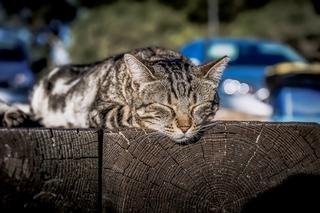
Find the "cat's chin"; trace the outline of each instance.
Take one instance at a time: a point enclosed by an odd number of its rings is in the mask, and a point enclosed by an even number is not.
[[[191,136],[185,136],[177,138],[178,137],[170,137],[176,144],[185,145],[190,144],[195,142],[200,138],[195,136],[197,135],[193,135]]]

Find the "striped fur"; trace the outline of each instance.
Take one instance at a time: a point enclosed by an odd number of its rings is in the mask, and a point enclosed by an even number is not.
[[[185,141],[194,137],[206,121],[214,115],[218,107],[218,101],[216,89],[223,70],[228,62],[227,58],[201,66],[196,66],[177,52],[160,48],[144,48],[109,58],[91,65],[71,65],[59,67],[54,69],[41,79],[35,88],[31,101],[31,109],[35,118],[41,121],[44,126],[51,127],[105,127],[109,128],[128,127],[146,128],[156,130],[170,137],[177,142]]]

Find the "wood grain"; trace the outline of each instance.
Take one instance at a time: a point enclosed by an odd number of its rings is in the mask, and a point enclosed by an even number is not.
[[[320,192],[320,128],[319,124],[297,123],[233,122],[220,122],[206,131],[197,142],[186,145],[179,145],[155,132],[132,129],[105,130],[99,129],[43,129],[39,128],[11,129],[0,128],[0,212],[170,212],[275,212],[270,203],[283,205],[282,212],[288,212],[288,206],[295,210],[304,207],[300,212],[320,212],[320,208],[311,192]],[[311,211],[315,203],[317,210]]]
[[[104,139],[103,174],[103,203],[105,212],[240,212],[243,206],[251,199],[263,192],[279,184],[288,177],[297,174],[303,173],[320,175],[320,130],[319,125],[289,123],[285,124],[248,122],[221,122],[206,132],[200,140],[195,143],[187,145],[178,145],[166,138],[159,136],[150,136],[142,131],[135,130],[105,131]]]
[[[1,196],[0,206],[1,212],[13,212],[14,209],[18,212],[35,211],[63,212],[76,211],[92,212],[97,210],[98,174],[98,143],[96,131],[92,130],[74,130],[52,129],[0,129],[0,198]]]

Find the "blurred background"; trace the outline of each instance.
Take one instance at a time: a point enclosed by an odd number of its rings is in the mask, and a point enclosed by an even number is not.
[[[217,116],[218,119],[235,120],[300,121],[320,122],[320,51],[320,0],[261,0],[257,1],[241,0],[92,0],[0,0],[0,99],[10,103],[26,101],[39,73],[49,67],[71,63],[89,63],[135,48],[155,45],[177,50],[197,64],[202,64],[225,55],[230,56],[231,62],[223,76],[219,89],[222,107]]]

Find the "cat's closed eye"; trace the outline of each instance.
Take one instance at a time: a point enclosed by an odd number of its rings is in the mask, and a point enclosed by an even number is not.
[[[149,115],[147,114],[154,116],[154,118],[155,118],[174,117],[175,113],[173,109],[170,107],[166,105],[158,103],[153,103],[148,105],[143,109],[143,113],[141,110],[139,114],[139,111],[138,110],[138,114],[143,117],[145,115]]]
[[[198,104],[191,107],[191,114],[193,117],[197,117],[203,119],[209,116],[214,113],[215,113],[215,105],[211,102],[206,102],[204,103]]]

